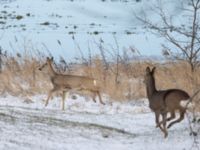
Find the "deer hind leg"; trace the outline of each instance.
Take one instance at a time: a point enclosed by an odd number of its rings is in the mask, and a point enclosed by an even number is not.
[[[176,123],[177,123],[183,120],[184,118],[184,117],[186,110],[184,108],[180,108],[182,109],[179,109],[180,114],[180,118],[170,123],[167,127],[168,128],[169,128]]]
[[[97,94],[99,98],[100,103],[104,105],[106,104],[102,101],[101,95],[99,91],[96,91]]]
[[[175,117],[175,112],[174,111],[170,111],[170,117],[165,120],[168,121],[169,121],[175,118],[176,116]],[[163,124],[164,121],[163,121],[159,122],[160,123],[156,126],[158,127],[158,125]]]
[[[173,111],[170,112],[170,117],[166,119],[168,120],[166,121],[169,121],[175,118],[176,116],[175,117],[175,112]]]
[[[62,98],[61,105],[61,109],[64,110],[65,108],[65,98],[66,100],[69,96],[69,92],[70,88],[69,89],[67,88],[68,89],[65,88],[62,92]]]
[[[69,94],[67,93],[66,93],[64,90],[62,94],[62,98],[61,105],[63,111],[64,109],[65,102],[66,94]]]

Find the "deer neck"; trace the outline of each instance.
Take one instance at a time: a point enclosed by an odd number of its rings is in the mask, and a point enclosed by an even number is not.
[[[57,74],[56,73],[53,68],[52,64],[49,63],[48,65],[49,69],[49,73],[50,77],[53,77]]]
[[[154,93],[158,91],[157,90],[155,84],[155,80],[153,76],[147,83],[146,88],[147,92],[147,96],[149,100],[150,100]]]

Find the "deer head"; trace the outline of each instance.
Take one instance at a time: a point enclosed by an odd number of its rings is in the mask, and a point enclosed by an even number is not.
[[[149,99],[156,90],[155,83],[154,73],[155,74],[156,67],[153,67],[151,71],[150,67],[148,67],[147,66],[145,75],[144,80],[145,83],[146,85],[148,98],[149,96]]]
[[[53,62],[53,57],[49,58],[48,56],[46,59],[46,62],[40,67],[39,68],[40,72],[41,71],[47,66],[52,64],[51,63]]]

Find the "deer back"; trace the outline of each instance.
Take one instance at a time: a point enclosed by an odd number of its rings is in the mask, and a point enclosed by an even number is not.
[[[77,88],[90,89],[94,89],[98,87],[96,80],[92,78],[83,76],[67,75],[58,74],[52,78],[52,83],[59,86],[60,84],[60,86],[64,86],[72,88]]]

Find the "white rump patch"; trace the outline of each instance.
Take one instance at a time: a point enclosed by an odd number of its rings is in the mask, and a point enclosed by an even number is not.
[[[96,85],[97,87],[97,83],[96,80],[93,81],[95,87]]]
[[[185,108],[187,107],[188,108],[192,108],[193,106],[192,102],[188,99],[189,100],[184,100],[180,101],[180,105]]]

